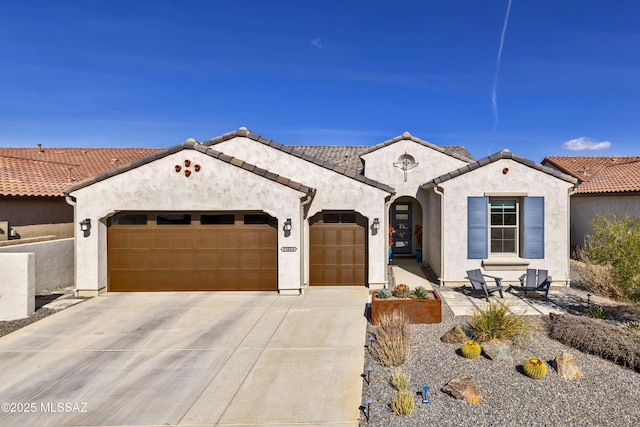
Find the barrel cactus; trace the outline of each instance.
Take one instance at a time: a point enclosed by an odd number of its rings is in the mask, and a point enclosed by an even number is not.
[[[531,378],[536,379],[540,379],[544,378],[547,372],[547,366],[544,361],[534,357],[530,357],[524,361],[523,365],[523,369],[526,375]]]
[[[405,284],[398,284],[398,285],[394,287],[393,294],[396,298],[409,298],[411,294],[411,291],[409,287]]]
[[[472,340],[468,340],[462,343],[461,352],[463,356],[467,358],[472,359],[479,357],[481,352],[481,347],[479,343]]]

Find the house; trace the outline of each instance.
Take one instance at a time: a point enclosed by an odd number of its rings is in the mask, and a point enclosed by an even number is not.
[[[541,163],[578,179],[579,183],[571,200],[571,247],[585,244],[585,236],[593,233],[592,222],[598,215],[604,214],[610,217],[614,215],[624,216],[629,215],[640,219],[640,156],[548,156]]]
[[[0,240],[37,238],[44,236],[53,236],[57,238],[73,237],[73,207],[66,203],[63,191],[70,185],[109,169],[132,161],[158,151],[158,149],[112,148],[44,148],[40,143],[37,148],[14,148],[0,147]]]
[[[192,139],[71,185],[65,192],[68,202],[75,206],[76,236],[76,284],[79,295],[94,295],[106,291],[233,290],[276,290],[283,294],[299,294],[306,286],[383,286],[388,283],[387,268],[389,248],[397,256],[412,256],[420,247],[423,262],[429,264],[444,285],[462,283],[467,269],[482,267],[513,281],[528,267],[549,269],[557,284],[569,281],[569,195],[577,179],[504,150],[475,162],[463,147],[441,147],[406,133],[372,147],[332,147],[286,146],[242,128],[201,143]],[[388,231],[389,224],[397,230],[390,248]],[[415,240],[417,224],[423,229],[421,242]]]

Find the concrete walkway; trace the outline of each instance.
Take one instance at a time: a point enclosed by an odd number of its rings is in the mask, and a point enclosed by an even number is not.
[[[357,426],[361,400],[366,320],[363,314],[369,291],[365,288],[312,288],[298,297],[256,292],[114,293],[98,297],[64,310],[0,339],[0,403],[7,402],[13,407],[1,407],[0,426],[49,426],[72,425],[110,426],[137,425],[250,426]]]
[[[485,309],[488,304],[484,298],[476,295],[472,296],[459,287],[441,287],[430,282],[414,258],[397,258],[393,259],[392,268],[396,284],[405,283],[413,289],[418,286],[423,286],[428,289],[436,289],[444,301],[450,308],[456,316],[471,316],[475,309]],[[567,300],[567,293],[565,289],[557,288],[552,288],[549,293],[549,302],[545,301],[544,297],[540,298],[540,294],[530,293],[528,297],[524,297],[518,292],[506,292],[508,286],[504,286],[504,299],[500,298],[499,293],[494,293],[490,296],[489,301],[499,301],[507,304],[513,312],[521,312],[527,315],[547,315],[551,313],[567,313],[567,305],[574,302]],[[586,295],[583,300],[586,302]]]

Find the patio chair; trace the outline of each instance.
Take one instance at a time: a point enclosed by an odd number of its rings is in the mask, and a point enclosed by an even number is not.
[[[485,298],[488,303],[489,300],[489,295],[494,292],[499,292],[501,298],[504,298],[503,293],[503,288],[501,282],[502,278],[483,274],[480,269],[476,269],[467,271],[467,275],[466,279],[470,281],[472,287],[471,292],[480,292],[484,293]],[[495,280],[495,286],[488,286],[485,278],[490,278]]]
[[[543,292],[545,296],[545,300],[548,301],[548,292],[549,292],[552,279],[548,274],[548,270],[527,269],[526,273],[519,277],[520,285],[516,286],[511,285],[507,290],[508,292],[514,289],[523,291],[526,297],[528,292]]]

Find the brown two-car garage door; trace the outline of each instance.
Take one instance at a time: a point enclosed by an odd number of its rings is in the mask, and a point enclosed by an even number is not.
[[[366,284],[366,219],[355,212],[343,212],[341,213],[319,213],[310,219],[310,285],[331,286],[339,285],[348,286],[361,286]]]
[[[268,215],[261,213],[224,212],[220,213],[120,213],[111,219],[108,230],[107,253],[109,291],[158,291],[277,290],[277,221]]]

